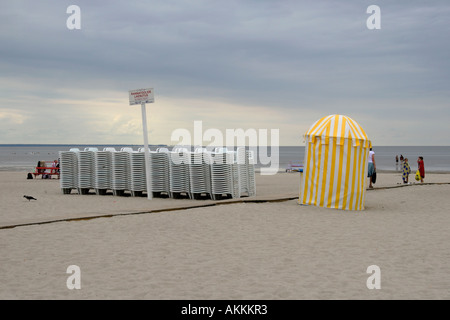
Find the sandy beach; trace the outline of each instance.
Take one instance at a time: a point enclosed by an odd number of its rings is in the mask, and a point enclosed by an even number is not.
[[[87,195],[63,194],[57,179],[26,179],[26,172],[0,172],[0,299],[223,299],[295,299],[450,299],[450,246],[448,228],[450,224],[450,174],[427,174],[424,184],[402,185],[400,173],[379,173],[375,188],[366,192],[365,211],[345,211],[298,205],[299,173],[281,173],[271,176],[256,175],[256,197],[217,201],[126,197]],[[66,283],[69,276],[66,272],[70,265],[80,266],[81,274],[81,289],[69,290]],[[368,277],[367,268],[373,264],[380,268],[381,288],[369,290],[366,284]],[[27,201],[22,195],[33,195],[38,201]]]

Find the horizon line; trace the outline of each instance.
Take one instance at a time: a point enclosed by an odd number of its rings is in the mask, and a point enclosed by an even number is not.
[[[71,143],[3,143],[5,144],[0,143],[0,146],[144,146],[144,144],[131,144],[119,143],[115,144],[111,143],[83,143],[79,144]],[[376,145],[371,147],[450,147],[450,145]],[[150,146],[160,146],[173,147],[178,145],[156,144],[147,144]],[[303,147],[306,145],[280,145],[277,147]],[[261,145],[255,146],[249,146],[245,145],[245,147],[260,147]],[[220,147],[218,146],[201,146],[204,147]],[[261,146],[262,147],[273,147],[271,146]],[[224,147],[230,147],[232,146],[221,146]],[[192,146],[198,146],[196,145],[189,145]],[[182,146],[188,146],[187,144]],[[238,146],[233,146],[234,147]]]

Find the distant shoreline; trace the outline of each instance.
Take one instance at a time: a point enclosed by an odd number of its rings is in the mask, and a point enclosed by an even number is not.
[[[52,161],[56,159],[59,151],[75,148],[83,149],[89,147],[95,147],[101,150],[106,147],[114,147],[117,151],[124,147],[130,147],[136,150],[143,147],[139,144],[40,144],[0,144],[0,172],[11,171],[27,172],[34,169],[37,161]],[[419,155],[424,156],[425,160],[425,172],[443,174],[450,173],[450,146],[388,146],[382,147],[375,147],[376,160],[378,172],[383,173],[392,173],[401,172],[401,163],[395,164],[395,155],[402,155],[411,159],[410,163],[411,169],[415,173],[416,166],[413,160]],[[285,172],[288,167],[292,164],[302,164],[304,159],[305,146],[279,146],[278,172]],[[276,166],[275,159],[271,159],[274,149],[267,148],[267,150],[261,149],[255,150],[258,154],[258,159],[256,165],[258,172],[262,167]],[[157,145],[149,145],[150,149],[153,151],[160,147],[171,149],[170,145],[159,144]],[[231,150],[231,146],[227,149]]]
[[[37,144],[24,144],[19,143],[15,144],[0,144],[0,147],[16,147],[14,146],[22,147],[39,146],[37,147],[50,146],[54,147],[61,146],[69,146],[73,147],[78,146],[91,146],[89,147],[96,146],[143,146],[143,144],[114,144],[110,143],[104,144],[77,144],[71,143],[67,144],[61,143]],[[383,145],[372,146],[375,149],[379,147],[386,148],[396,148],[413,147],[422,148],[420,147],[426,148],[433,147],[450,147],[450,145],[404,145],[391,146]],[[175,145],[159,144],[149,144],[149,146],[160,147],[164,146],[165,147],[172,147]],[[304,145],[281,145],[277,147],[304,147]],[[207,146],[202,146],[205,147]]]

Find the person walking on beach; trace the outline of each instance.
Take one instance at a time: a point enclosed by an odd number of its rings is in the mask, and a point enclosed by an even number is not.
[[[372,177],[374,174],[376,170],[376,167],[374,155],[374,150],[373,152],[371,147],[370,149],[368,159],[368,170],[369,184],[369,188],[373,188],[372,181]]]
[[[408,159],[406,157],[403,162],[403,171],[402,175],[403,183],[407,184],[409,179],[409,175],[411,172],[411,171],[410,167],[408,163]]]
[[[425,173],[423,157],[421,156],[419,156],[417,161],[418,163],[418,169],[420,173],[420,178],[422,184],[423,182],[424,177],[425,179]]]

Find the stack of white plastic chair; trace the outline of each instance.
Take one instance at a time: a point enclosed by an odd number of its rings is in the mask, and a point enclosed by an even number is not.
[[[243,147],[239,147],[234,151],[230,151],[226,148],[220,147],[209,153],[205,148],[198,148],[192,153],[186,148],[174,148],[171,152],[166,148],[158,148],[156,152],[150,151],[149,163],[151,171],[152,192],[158,194],[167,193],[169,197],[177,198],[185,194],[191,199],[197,199],[206,196],[215,200],[225,197],[237,198],[245,195],[250,196],[256,195],[255,171],[255,161],[253,151],[248,151]],[[68,151],[60,151],[60,186],[64,194],[69,194],[72,189],[78,189],[79,194],[88,194],[90,189],[94,188],[97,194],[106,194],[106,190],[112,190],[114,195],[123,195],[125,191],[131,191],[132,196],[137,196],[147,190],[145,155],[145,151],[142,147],[136,152],[131,148],[122,148],[119,152],[112,148],[104,148],[102,152],[95,148],[85,148],[82,152],[77,148],[73,148]]]
[[[248,178],[247,165],[245,160],[246,156],[244,147],[239,147],[236,149],[235,158],[235,162],[237,169],[238,181],[239,189],[238,193],[240,198],[241,197],[245,195],[248,195]]]
[[[85,148],[84,151],[80,151],[77,153],[78,159],[78,190],[79,194],[88,194],[90,189],[94,188],[95,172],[95,166],[94,161],[95,158],[94,153],[99,149],[95,148]]]
[[[190,191],[189,158],[191,153],[185,148],[174,148],[169,154],[169,187],[171,196],[175,198],[179,197],[181,194],[185,194],[191,198],[193,197]]]
[[[132,147],[122,147],[120,150],[120,152],[126,152],[127,154],[126,168],[127,176],[127,185],[125,189],[126,190],[131,191],[132,187],[132,183],[131,164],[131,160],[130,153],[135,152]]]
[[[60,186],[64,194],[70,194],[72,189],[78,189],[78,163],[77,152],[79,152],[79,149],[72,148],[70,151],[59,151],[60,165]]]
[[[131,192],[132,196],[140,196],[143,191],[147,191],[146,182],[145,154],[142,152],[129,151],[129,156],[130,169],[129,174],[129,189]]]
[[[216,148],[214,152],[211,153],[212,159],[211,166],[211,193],[214,200],[220,199],[224,195],[234,198],[238,197],[234,183],[233,178],[233,174],[234,154],[226,150],[226,148]]]
[[[111,187],[115,196],[119,196],[124,195],[124,192],[129,189],[129,158],[128,151],[122,151],[112,152],[112,172]]]
[[[169,150],[166,148],[157,148],[156,152],[150,152],[150,163],[152,179],[152,191],[153,195],[159,196],[163,193],[167,194],[170,198],[171,195],[170,190],[170,182],[169,155]]]
[[[211,191],[211,175],[210,170],[211,156],[209,152],[207,152],[206,148],[197,148],[194,152],[190,153],[189,173],[190,175],[190,190],[192,195],[194,199],[200,198],[202,194],[206,194],[210,198],[212,198]]]
[[[95,152],[94,162],[95,166],[95,178],[94,185],[95,191],[97,195],[105,195],[107,191],[111,189],[112,163],[112,155],[111,157],[112,152],[116,152],[114,148],[104,148],[103,151],[99,151]]]
[[[214,153],[221,153],[228,152],[228,148],[226,147],[215,147],[213,150]]]
[[[248,196],[255,196],[256,194],[256,189],[255,172],[255,168],[256,158],[255,160],[253,151],[251,151],[247,150],[246,153],[246,157],[245,157],[247,169],[247,176],[248,182],[247,180],[248,190]]]
[[[229,152],[233,158],[233,163],[231,164],[232,174],[232,194],[231,194],[233,198],[238,198],[241,196],[240,189],[240,177],[238,165],[237,160],[237,152],[233,151],[232,151],[230,152]]]

